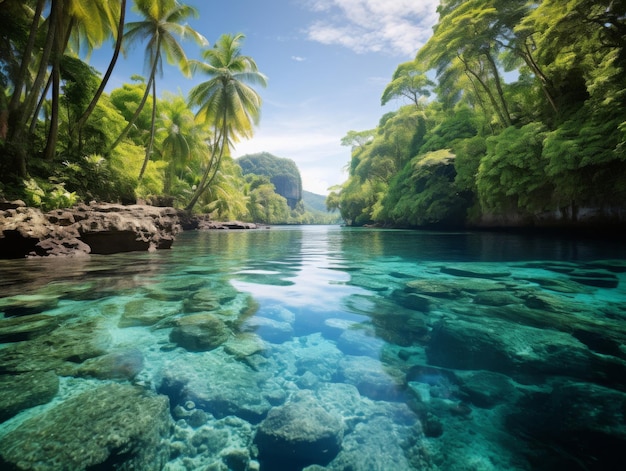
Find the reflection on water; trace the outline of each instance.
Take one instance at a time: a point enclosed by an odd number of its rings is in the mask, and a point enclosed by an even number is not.
[[[181,234],[172,250],[70,259],[0,260],[0,463],[8,469],[152,469],[313,470],[491,470],[612,469],[626,440],[625,408],[626,398],[626,249],[616,243],[490,233],[441,233],[314,226]]]

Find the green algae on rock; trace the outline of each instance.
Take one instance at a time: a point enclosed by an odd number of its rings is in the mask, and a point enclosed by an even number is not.
[[[145,471],[160,470],[168,459],[168,448],[161,446],[161,441],[169,431],[171,420],[169,413],[169,402],[166,397],[153,395],[133,386],[110,383],[70,398],[51,409],[27,420],[14,430],[6,434],[0,444],[0,462],[12,469],[34,469],[41,471],[71,470],[76,471],[94,468]]]
[[[182,317],[176,320],[176,325],[170,333],[170,340],[189,351],[207,351],[216,348],[228,340],[230,333],[229,329],[223,321],[208,313],[199,313]]]
[[[14,375],[0,375],[0,422],[7,420],[23,410],[42,404],[49,402],[57,393],[59,389],[59,379],[57,375],[52,372],[31,372],[27,373]]]

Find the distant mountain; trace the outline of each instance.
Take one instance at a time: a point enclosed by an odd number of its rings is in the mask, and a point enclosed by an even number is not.
[[[304,190],[302,195],[302,199],[306,210],[310,210],[323,212],[327,212],[326,203],[325,205],[326,196],[317,194]]]
[[[312,216],[311,224],[339,224],[343,223],[343,219],[338,211],[328,212],[325,204],[326,196],[313,193],[304,190],[302,199],[305,210]]]
[[[252,174],[269,177],[270,181],[274,185],[276,193],[286,198],[287,202],[291,209],[295,208],[297,204],[302,198],[302,182],[300,173],[298,168],[293,160],[284,158],[277,157],[267,152],[244,155],[236,160],[242,169],[243,175]]]

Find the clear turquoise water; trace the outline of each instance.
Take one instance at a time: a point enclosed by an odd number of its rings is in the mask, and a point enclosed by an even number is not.
[[[1,373],[52,370],[60,377],[59,392],[47,403],[27,408],[0,425],[0,442],[29,421],[106,382],[127,383],[169,397],[172,423],[159,447],[167,451],[163,469],[282,469],[393,470],[611,469],[618,448],[626,441],[626,405],[612,409],[607,400],[626,401],[626,346],[626,248],[617,241],[610,242],[487,233],[443,233],[313,226],[181,234],[171,250],[73,259],[35,259],[0,262],[0,335],[10,318],[46,315],[59,320],[52,328],[25,337],[5,335],[0,351]],[[20,367],[7,352],[88,325],[87,342],[100,341],[101,351],[86,356],[95,358],[111,353],[142,359],[133,378],[106,378],[104,373],[90,373],[83,357],[48,363],[29,350]],[[321,422],[329,421],[338,448],[285,452],[262,443],[257,436],[269,413],[292,405],[297,412],[293,434],[306,442],[320,429],[312,411],[324,411]],[[196,346],[172,336],[184,318],[209,314],[224,330],[218,346]],[[568,415],[569,405],[597,411],[584,428]],[[88,441],[116,431],[98,430]]]

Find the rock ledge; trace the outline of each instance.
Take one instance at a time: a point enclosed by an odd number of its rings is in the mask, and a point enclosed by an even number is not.
[[[173,208],[138,205],[98,204],[100,203],[81,204],[69,209],[59,209],[45,213],[35,208],[26,207],[22,201],[3,204],[0,210],[0,258],[4,259],[37,256],[77,256],[89,254],[107,254],[134,251],[151,251],[170,248],[180,229],[177,211]]]

